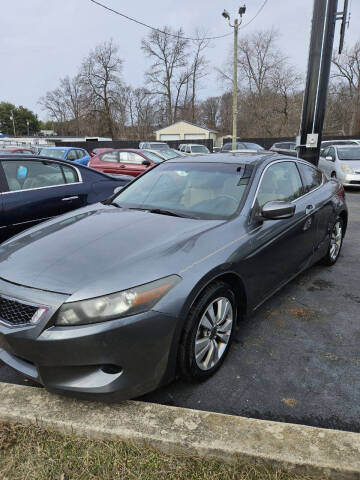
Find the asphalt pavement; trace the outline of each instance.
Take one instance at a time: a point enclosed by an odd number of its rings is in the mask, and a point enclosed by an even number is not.
[[[188,384],[178,380],[139,399],[151,402],[242,416],[360,432],[360,270],[359,266],[360,250],[360,191],[346,191],[350,215],[348,230],[340,258],[334,267],[314,266],[289,284],[251,317],[241,324],[230,352],[223,366],[211,379],[199,384]],[[28,385],[36,385],[3,364],[0,368],[0,381]]]

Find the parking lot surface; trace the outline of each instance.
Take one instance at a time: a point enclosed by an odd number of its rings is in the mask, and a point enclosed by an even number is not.
[[[360,192],[347,191],[346,195],[350,214],[348,230],[341,256],[334,267],[315,266],[294,280],[253,315],[241,324],[230,352],[222,368],[210,379],[200,384],[187,384],[179,380],[141,398],[145,401],[257,418],[348,430],[360,432],[360,273],[359,265],[360,251]],[[0,368],[0,381],[31,385],[35,385],[3,364]]]

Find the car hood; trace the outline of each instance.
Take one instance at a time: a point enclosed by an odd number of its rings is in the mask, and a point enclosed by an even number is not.
[[[100,204],[87,207],[42,224],[14,237],[0,246],[0,278],[14,283],[39,289],[72,295],[76,292],[78,298],[88,298],[125,289],[173,274],[179,273],[182,269],[205,255],[204,242],[199,242],[200,238],[209,231],[219,226],[223,221],[188,219],[120,208]],[[211,242],[205,242],[210,249]]]

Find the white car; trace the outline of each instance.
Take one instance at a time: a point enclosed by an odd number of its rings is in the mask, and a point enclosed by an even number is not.
[[[360,186],[360,144],[358,145],[334,145],[324,148],[321,152],[321,154],[318,167],[330,178],[336,178],[345,186]]]
[[[140,142],[139,145],[139,149],[155,150],[157,151],[158,150],[162,151],[164,150],[168,150],[169,148],[168,144],[163,142]]]
[[[185,144],[184,146],[183,144],[181,151],[188,155],[200,155],[209,154],[210,152],[208,148],[204,145],[200,144]]]
[[[348,139],[346,140],[326,140],[321,142],[321,150],[329,146],[335,146],[360,145],[360,140],[358,139]]]

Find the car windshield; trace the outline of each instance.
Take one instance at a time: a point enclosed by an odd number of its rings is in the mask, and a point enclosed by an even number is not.
[[[166,144],[156,143],[151,143],[150,146],[151,149],[158,150],[168,150],[169,148],[170,147]]]
[[[210,153],[207,147],[202,145],[194,145],[190,147],[192,148],[191,149],[192,153]]]
[[[338,148],[338,156],[340,160],[345,160],[349,161],[354,160],[360,160],[360,146],[358,147],[353,146],[351,147],[344,147]]]
[[[119,193],[113,201],[120,207],[147,210],[165,211],[166,213],[193,218],[210,219],[225,219],[231,217],[237,210],[242,199],[249,180],[249,174],[244,175],[245,169],[244,165],[235,164],[180,162],[170,163],[165,162],[150,170]]]
[[[261,151],[265,149],[261,146],[255,143],[251,143],[247,142],[245,143],[246,149],[248,149],[260,151]]]
[[[41,156],[45,156],[58,159],[63,159],[66,152],[66,150],[64,149],[59,149],[43,148],[42,150],[41,148],[39,155]]]
[[[147,150],[144,150],[144,153],[147,158],[155,163],[161,163],[164,159],[155,153]]]
[[[178,153],[173,151],[169,149],[167,150],[162,150],[160,154],[161,154],[162,158],[163,157],[167,160],[174,158],[175,158],[179,157]]]

